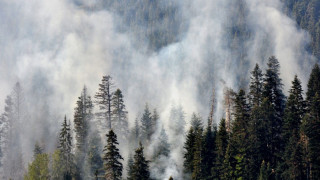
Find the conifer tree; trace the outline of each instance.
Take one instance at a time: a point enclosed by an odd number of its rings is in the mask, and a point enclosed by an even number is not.
[[[128,159],[127,170],[127,178],[128,176],[127,180],[132,180],[134,175],[133,170],[133,168],[134,162],[131,154],[130,154]]]
[[[285,143],[285,150],[284,152],[282,169],[283,173],[283,177],[287,177],[289,176],[295,179],[302,179],[302,148],[300,142],[300,128],[305,111],[305,102],[303,99],[301,83],[299,79],[295,76],[294,80],[292,82],[292,86],[289,92],[290,92],[285,110],[284,118],[284,122],[282,136]]]
[[[99,119],[104,123],[102,124],[106,124],[108,129],[110,129],[112,128],[111,117],[111,103],[113,92],[113,86],[112,77],[108,75],[107,76],[103,76],[101,84],[99,84],[99,90],[96,94],[95,96],[96,100],[95,102],[98,106],[100,111],[97,113],[96,114]]]
[[[58,148],[61,152],[62,160],[61,158],[64,169],[64,171],[63,178],[67,180],[72,179],[72,177],[74,170],[74,164],[73,160],[74,160],[72,152],[72,138],[70,126],[70,122],[68,125],[66,115],[62,124],[62,127],[60,131],[59,140],[59,144]]]
[[[106,135],[107,137],[107,145],[105,146],[103,151],[105,152],[103,159],[105,162],[105,178],[108,180],[120,180],[122,176],[123,165],[122,164],[119,160],[123,160],[122,156],[120,155],[119,150],[117,147],[119,144],[117,140],[117,135],[112,131],[114,130],[110,130],[108,134]]]
[[[33,150],[34,154],[34,157],[35,159],[38,154],[42,154],[43,153],[43,149],[42,148],[39,144],[38,142],[35,143],[34,152]]]
[[[229,157],[230,160],[236,160],[236,162],[234,163],[229,162],[229,165],[234,165],[230,167],[235,170],[234,175],[237,178],[242,178],[247,179],[247,173],[246,168],[247,162],[247,158],[249,154],[247,149],[249,144],[248,139],[249,135],[247,130],[249,126],[249,117],[250,119],[249,112],[249,106],[247,103],[245,92],[241,89],[237,95],[236,94],[235,105],[235,121],[233,122],[230,141],[229,156],[233,156],[234,157]]]
[[[194,154],[195,134],[193,127],[190,127],[190,128],[187,134],[186,139],[184,146],[185,151],[184,154],[184,171],[188,173],[192,173],[193,171],[193,162]]]
[[[93,105],[91,99],[91,98],[87,93],[87,89],[88,88],[84,87],[81,93],[81,94],[76,103],[76,106],[74,114],[74,122],[75,138],[76,142],[75,147],[76,145],[76,151],[75,158],[77,166],[77,179],[79,179],[84,176],[83,172],[85,171],[84,168],[83,162],[85,161],[87,152],[88,150],[88,137],[90,128],[90,124],[93,118]]]
[[[318,64],[315,64],[309,77],[309,80],[307,85],[306,100],[308,104],[308,106],[310,106],[312,102],[312,100],[315,96],[316,93],[320,94],[320,69]]]
[[[192,162],[193,168],[192,175],[192,179],[199,179],[203,177],[203,157],[204,159],[202,152],[203,154],[203,128],[202,121],[201,117],[194,114],[192,115],[191,123],[194,129],[195,129],[194,133],[195,132],[193,148],[193,158]]]
[[[142,114],[141,123],[141,134],[143,142],[149,142],[153,133],[152,128],[152,119],[151,112],[150,112],[148,104],[146,104],[143,115]]]
[[[307,147],[308,151],[307,154],[308,158],[307,165],[307,172],[308,178],[313,179],[320,177],[320,124],[320,97],[317,92],[309,104],[309,108],[308,112],[304,118],[303,127],[303,131],[304,133],[307,137]]]
[[[132,180],[150,180],[150,179],[149,164],[148,166],[149,161],[146,160],[144,156],[144,152],[143,149],[144,149],[141,143],[139,144],[139,148],[135,151],[133,167]]]
[[[93,133],[90,135],[88,144],[87,161],[87,162],[89,166],[90,176],[92,176],[95,174],[100,174],[100,173],[103,169],[103,160],[101,156],[101,153],[103,150],[101,143],[101,139],[100,136],[97,131],[97,130],[92,129]]]
[[[214,162],[216,161],[216,155],[215,153],[216,149],[215,144],[216,146],[215,138],[216,140],[216,129],[215,127],[213,131],[209,119],[208,121],[208,125],[204,134],[203,139],[202,160],[201,165],[202,163],[202,176],[204,179],[208,179],[212,178],[211,171],[214,166]]]
[[[215,179],[222,177],[223,169],[223,164],[226,151],[228,144],[229,135],[228,134],[226,130],[226,126],[225,119],[221,119],[219,124],[219,128],[217,134],[215,142],[216,144],[216,158],[214,167],[212,170],[212,174]]]
[[[160,117],[158,113],[156,107],[153,111],[152,115],[151,116],[151,120],[152,134],[154,134],[156,132],[158,123]]]
[[[249,89],[250,89],[249,96],[250,105],[253,107],[254,106],[260,106],[260,105],[262,101],[263,82],[263,75],[261,70],[258,64],[256,64],[254,69],[251,73],[251,75],[250,80],[251,78]]]
[[[284,146],[281,138],[281,134],[283,122],[283,115],[285,104],[284,99],[284,95],[282,91],[283,84],[282,84],[280,76],[280,66],[278,60],[273,56],[268,59],[268,68],[266,71],[264,82],[264,89],[263,94],[265,99],[266,97],[270,102],[274,110],[274,118],[268,119],[270,122],[269,126],[270,134],[270,142],[269,146],[271,151],[271,160],[270,164],[271,168],[275,168],[275,167],[281,159],[280,157],[282,152],[283,152]]]
[[[168,139],[165,129],[162,127],[160,134],[158,138],[158,141],[159,143],[155,150],[154,154],[154,158],[156,159],[160,157],[161,156],[165,156],[165,157],[169,156],[170,150],[170,146],[168,142]]]
[[[127,116],[128,112],[126,110],[123,98],[122,91],[119,89],[117,89],[114,93],[112,97],[111,104],[112,113],[111,111],[112,121],[112,126],[116,134],[120,135],[122,136],[118,136],[119,138],[123,140],[127,138],[128,136],[128,121]]]

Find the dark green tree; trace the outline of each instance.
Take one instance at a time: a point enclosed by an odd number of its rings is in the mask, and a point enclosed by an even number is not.
[[[61,158],[64,168],[63,179],[68,180],[70,179],[71,180],[74,173],[74,168],[75,170],[74,163],[74,158],[72,152],[72,138],[70,126],[70,122],[68,125],[66,116],[65,116],[63,121],[61,131],[60,129],[59,142],[58,149],[60,150],[62,158]]]
[[[309,80],[307,85],[306,100],[308,104],[308,106],[310,106],[312,102],[312,100],[315,96],[316,93],[320,94],[320,69],[318,64],[315,64],[309,77]]]
[[[134,157],[133,170],[131,171],[133,171],[131,179],[134,180],[150,180],[149,164],[148,166],[148,163],[150,162],[145,159],[143,149],[144,149],[141,143],[139,145],[139,148],[136,149]]]
[[[214,127],[212,131],[212,126],[209,122],[211,122],[208,120],[208,125],[204,134],[203,140],[202,159],[202,166],[203,170],[202,172],[202,176],[204,179],[208,179],[212,178],[212,176],[211,171],[214,166],[214,162],[216,161],[216,141],[215,143],[216,137],[216,127],[215,129]]]
[[[310,103],[309,101],[309,103],[308,112],[307,112],[305,117],[304,117],[302,129],[303,133],[307,136],[307,155],[308,157],[306,171],[308,180],[309,179],[317,179],[320,175],[320,97],[317,92]]]
[[[254,106],[260,106],[261,103],[263,98],[262,96],[263,88],[263,75],[261,70],[258,64],[256,64],[253,71],[252,70],[251,75],[250,80],[251,78],[249,89],[250,89],[249,96],[250,105],[253,107]]]
[[[274,110],[274,118],[268,119],[270,122],[269,126],[270,134],[270,142],[269,146],[271,151],[271,159],[270,164],[271,168],[275,168],[275,167],[281,159],[280,157],[282,153],[284,148],[284,144],[281,138],[282,127],[283,123],[283,116],[285,104],[284,98],[285,99],[282,89],[283,85],[281,81],[280,74],[280,66],[278,60],[273,56],[268,59],[268,64],[267,62],[268,67],[266,71],[264,82],[264,90],[263,92],[264,98],[267,98],[271,104]]]
[[[123,160],[122,156],[120,155],[119,150],[117,147],[119,144],[117,140],[117,135],[112,131],[114,130],[110,130],[108,134],[106,135],[107,137],[107,145],[105,146],[103,151],[105,152],[103,159],[105,161],[104,165],[105,169],[105,178],[108,180],[120,180],[122,176],[123,165],[122,164],[119,160]]]
[[[302,158],[302,148],[300,142],[300,128],[305,112],[305,102],[303,98],[303,92],[300,81],[296,75],[292,82],[292,86],[289,92],[290,94],[288,98],[285,110],[284,118],[284,122],[282,135],[285,146],[284,156],[282,156],[283,160],[282,169],[283,173],[283,177],[290,177],[293,179],[302,179],[303,175]]]
[[[217,134],[215,142],[216,144],[216,158],[214,167],[211,171],[214,179],[219,179],[223,174],[223,167],[224,159],[226,151],[228,145],[228,141],[229,137],[228,133],[226,130],[226,126],[225,119],[221,119],[219,124],[219,128]]]
[[[192,173],[193,171],[193,162],[194,154],[195,134],[193,127],[190,127],[190,128],[187,134],[186,139],[184,146],[184,171],[188,173]]]

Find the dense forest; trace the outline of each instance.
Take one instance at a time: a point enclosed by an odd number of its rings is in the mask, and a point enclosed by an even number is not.
[[[0,180],[42,180],[46,179],[61,180],[95,180],[99,179],[116,180],[179,180],[244,179],[273,180],[277,179],[320,180],[320,66],[320,0],[214,0],[183,1],[169,0],[97,0],[93,1],[79,0],[45,2],[41,0],[23,1],[18,0],[6,1],[0,0],[0,37],[0,109]]]
[[[280,77],[280,65],[275,56],[268,58],[267,69],[263,72],[257,63],[251,73],[249,87],[238,90],[227,88],[224,93],[225,97],[225,116],[217,125],[214,120],[215,96],[212,96],[210,111],[206,122],[198,113],[193,113],[190,120],[185,120],[182,106],[173,106],[170,115],[170,126],[168,130],[179,138],[185,139],[183,146],[178,147],[183,158],[183,179],[311,179],[318,179],[320,175],[320,121],[319,117],[320,111],[320,67],[316,64],[313,68],[308,81],[306,94],[302,90],[301,82],[296,75],[293,79],[288,98],[284,95],[282,81]],[[4,112],[1,116],[1,168],[5,169],[1,179],[19,179],[23,177],[28,180],[39,179],[121,179],[125,177],[129,180],[161,179],[166,170],[166,161],[170,161],[169,156],[173,146],[179,146],[179,142],[168,141],[167,131],[161,123],[156,109],[151,110],[148,104],[145,105],[142,116],[136,119],[134,128],[129,128],[126,108],[124,98],[121,90],[114,87],[112,76],[103,76],[99,89],[92,100],[85,86],[75,105],[72,121],[75,126],[71,127],[71,120],[65,116],[61,123],[61,128],[57,140],[56,150],[52,152],[44,152],[45,141],[38,140],[34,146],[34,155],[25,172],[20,170],[23,169],[21,142],[24,140],[17,136],[23,114],[27,110],[23,109],[23,92],[20,83],[16,84],[11,95],[6,98]],[[152,153],[145,154],[144,149],[151,145],[154,147]],[[128,149],[129,155],[124,157],[121,153],[120,147]],[[186,130],[186,121],[191,125]],[[167,179],[175,179],[174,174]],[[124,158],[128,158],[125,163]]]

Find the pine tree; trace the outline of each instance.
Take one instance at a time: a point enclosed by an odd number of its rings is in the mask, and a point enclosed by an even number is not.
[[[6,122],[4,126],[4,151],[3,164],[7,165],[3,167],[4,173],[4,178],[7,179],[11,178],[16,179],[23,179],[23,172],[20,170],[24,167],[23,158],[21,143],[21,134],[25,133],[23,128],[21,128],[22,124],[26,117],[25,114],[26,110],[23,90],[19,82],[17,82],[14,87],[11,95],[7,97],[5,104],[4,121]]]
[[[261,70],[258,64],[256,64],[254,69],[251,73],[251,77],[249,78],[251,79],[250,83],[250,87],[249,98],[250,104],[252,107],[255,106],[260,106],[260,105],[262,101],[263,82],[263,75]]]
[[[216,141],[215,143],[216,135],[216,129],[215,127],[213,131],[209,120],[208,121],[208,125],[203,138],[202,161],[201,163],[203,168],[202,175],[205,179],[209,179],[212,178],[211,171],[214,166],[214,162],[216,161]]]
[[[192,162],[193,168],[192,175],[192,179],[199,179],[203,177],[203,163],[202,165],[203,159],[203,154],[202,156],[203,148],[203,129],[202,120],[200,116],[197,116],[194,112],[192,116],[191,123],[192,127],[195,129],[194,134],[195,134],[194,138],[193,151],[193,158]]]
[[[185,133],[185,123],[186,125],[185,118],[185,114],[182,108],[182,106],[177,106],[179,107],[172,106],[170,113],[169,122],[172,122],[169,125],[170,130],[172,130],[176,137],[177,136],[178,136]]]
[[[215,142],[216,150],[215,155],[216,153],[216,159],[214,163],[214,168],[211,169],[212,175],[215,179],[219,178],[222,176],[223,164],[224,159],[226,150],[228,143],[228,134],[226,130],[226,128],[225,119],[221,119],[219,124],[219,128],[216,137]]]
[[[271,151],[271,160],[270,165],[273,169],[281,159],[280,157],[284,147],[283,143],[281,139],[281,134],[283,122],[283,115],[285,103],[284,102],[284,96],[282,90],[283,85],[280,78],[280,66],[278,60],[273,56],[268,59],[268,68],[266,71],[264,82],[264,90],[263,92],[264,98],[268,98],[274,110],[274,118],[268,119],[270,122],[270,126],[268,126],[270,130],[270,142],[269,146]]]
[[[138,149],[136,149],[134,157],[133,170],[132,180],[150,180],[149,164],[148,166],[148,163],[150,162],[145,159],[143,149],[144,149],[141,143],[140,144]]]
[[[152,128],[152,119],[151,112],[149,110],[148,104],[146,104],[143,115],[142,114],[141,123],[141,134],[143,142],[149,142],[153,133]]]
[[[72,138],[70,126],[70,121],[68,125],[66,116],[65,115],[61,130],[60,131],[59,140],[59,144],[58,148],[61,152],[62,159],[63,163],[62,163],[65,168],[64,167],[64,171],[63,178],[67,180],[70,179],[72,179],[73,171],[74,173],[74,168],[73,155],[71,151],[72,149]]]
[[[81,172],[84,172],[84,168],[83,163],[86,157],[86,155],[88,144],[87,145],[89,131],[90,129],[90,122],[92,121],[93,117],[93,106],[90,95],[88,96],[86,87],[84,87],[81,93],[81,95],[78,99],[76,103],[76,106],[74,114],[74,125],[76,144],[76,161],[78,166],[77,169],[77,173],[76,173],[78,177],[77,179],[79,179],[85,175]]]
[[[187,134],[185,143],[184,147],[185,151],[184,156],[184,171],[188,173],[192,173],[193,171],[193,162],[194,154],[195,134],[193,127],[190,127],[190,128]]]
[[[302,127],[304,133],[307,137],[307,147],[308,151],[307,154],[308,158],[307,165],[307,172],[308,178],[313,179],[317,179],[320,175],[320,97],[317,92],[309,104],[308,112],[304,118],[303,123],[303,129]]]
[[[120,144],[118,143],[117,139],[117,135],[112,131],[114,130],[110,130],[108,134],[106,135],[107,137],[107,145],[105,146],[103,151],[105,152],[103,159],[105,162],[105,176],[107,180],[120,180],[122,176],[123,165],[122,164],[119,160],[123,160],[122,156],[120,155],[119,150],[116,146]]]
[[[89,171],[90,176],[94,176],[94,174],[100,174],[101,171],[103,171],[103,160],[101,156],[102,149],[101,140],[100,136],[97,131],[97,130],[92,129],[93,133],[90,135],[88,144],[87,161],[89,168],[90,173]]]
[[[232,164],[231,168],[235,170],[234,175],[236,178],[240,178],[247,179],[247,174],[246,167],[248,163],[247,162],[247,158],[249,154],[247,149],[249,144],[248,139],[249,135],[248,133],[249,121],[250,117],[249,112],[250,111],[249,106],[247,102],[245,92],[241,89],[237,95],[236,94],[235,105],[235,121],[233,122],[231,134],[230,141],[229,155],[230,160],[236,160],[236,162],[234,163],[229,162],[230,166]]]
[[[108,75],[109,76],[103,76],[101,84],[99,84],[99,90],[96,94],[95,96],[96,100],[95,103],[98,105],[100,112],[96,113],[96,114],[100,120],[101,120],[107,124],[107,128],[111,129],[112,128],[111,117],[111,103],[113,92],[112,90],[113,86],[112,77]]]
[[[152,134],[154,134],[156,132],[158,123],[160,117],[158,113],[156,107],[153,111],[152,115],[151,116],[151,120]]]
[[[306,100],[308,104],[308,106],[310,106],[312,102],[312,100],[315,96],[316,93],[320,94],[320,69],[318,64],[315,64],[309,77],[309,80],[307,86]]]
[[[128,176],[127,180],[133,180],[134,173],[133,170],[134,161],[133,160],[132,155],[129,155],[127,167],[127,178]]]
[[[170,146],[168,142],[168,139],[165,129],[162,127],[160,134],[158,138],[158,142],[159,142],[155,149],[154,155],[154,159],[156,159],[160,157],[161,156],[163,156],[168,157],[170,152]]]
[[[305,102],[303,99],[301,83],[299,79],[295,75],[294,81],[293,79],[291,90],[290,88],[290,93],[285,110],[284,118],[283,133],[282,131],[283,140],[285,143],[285,149],[283,159],[284,162],[282,166],[283,177],[287,177],[290,176],[294,179],[302,179],[302,148],[300,142],[300,128],[305,111]]]
[[[122,93],[123,92],[119,89],[117,89],[113,95],[112,98],[111,102],[111,106],[112,112],[111,111],[112,121],[112,126],[115,131],[115,133],[119,135],[120,134],[119,138],[123,140],[127,138],[128,136],[128,121],[127,116],[128,112],[126,111]]]
[[[35,159],[38,154],[42,154],[43,153],[43,149],[42,148],[37,141],[35,144],[34,150],[33,153],[34,151],[34,156],[33,156]]]

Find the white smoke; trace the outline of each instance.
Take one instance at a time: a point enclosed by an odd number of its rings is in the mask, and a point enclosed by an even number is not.
[[[242,0],[248,11],[245,21],[251,34],[250,39],[244,39],[246,59],[241,63],[237,56],[230,49],[227,41],[231,39],[227,32],[232,19],[237,16],[234,7],[238,4],[231,0],[166,1],[162,3],[170,3],[177,7],[184,25],[177,40],[156,50],[148,50],[148,44],[144,40],[140,42],[132,28],[121,32],[117,26],[124,21],[121,16],[109,9],[101,6],[106,2],[102,0],[82,1],[60,0],[50,1],[32,0],[28,1],[18,0],[0,0],[0,21],[2,25],[0,29],[0,83],[1,89],[0,104],[2,109],[5,96],[9,94],[15,81],[19,80],[26,91],[26,95],[35,99],[28,102],[30,111],[36,119],[29,119],[30,134],[24,135],[26,144],[31,144],[24,152],[26,162],[30,160],[36,132],[33,128],[41,129],[40,120],[47,121],[53,134],[58,131],[64,114],[71,118],[76,100],[84,84],[88,87],[88,91],[93,96],[103,75],[110,74],[119,88],[123,91],[131,126],[138,112],[142,110],[146,101],[158,108],[164,127],[168,127],[168,119],[172,101],[181,104],[187,113],[186,121],[190,120],[191,112],[199,112],[206,118],[209,113],[210,94],[215,87],[217,102],[216,106],[215,121],[218,122],[223,113],[223,85],[219,79],[223,79],[227,86],[237,89],[241,84],[240,79],[248,80],[249,74],[255,63],[260,63],[261,67],[266,67],[266,61],[269,56],[274,55],[279,59],[281,67],[281,76],[287,90],[296,73],[305,85],[315,59],[305,51],[305,47],[309,41],[309,37],[307,33],[297,27],[296,23],[282,12],[282,3],[278,0]],[[51,118],[37,117],[39,106],[48,106]],[[173,151],[170,159],[176,161],[172,163],[182,166],[180,158],[175,158],[177,151]],[[50,138],[47,146],[53,148],[55,143],[55,137]],[[179,176],[181,172],[172,172],[172,169],[167,169],[168,175]]]

